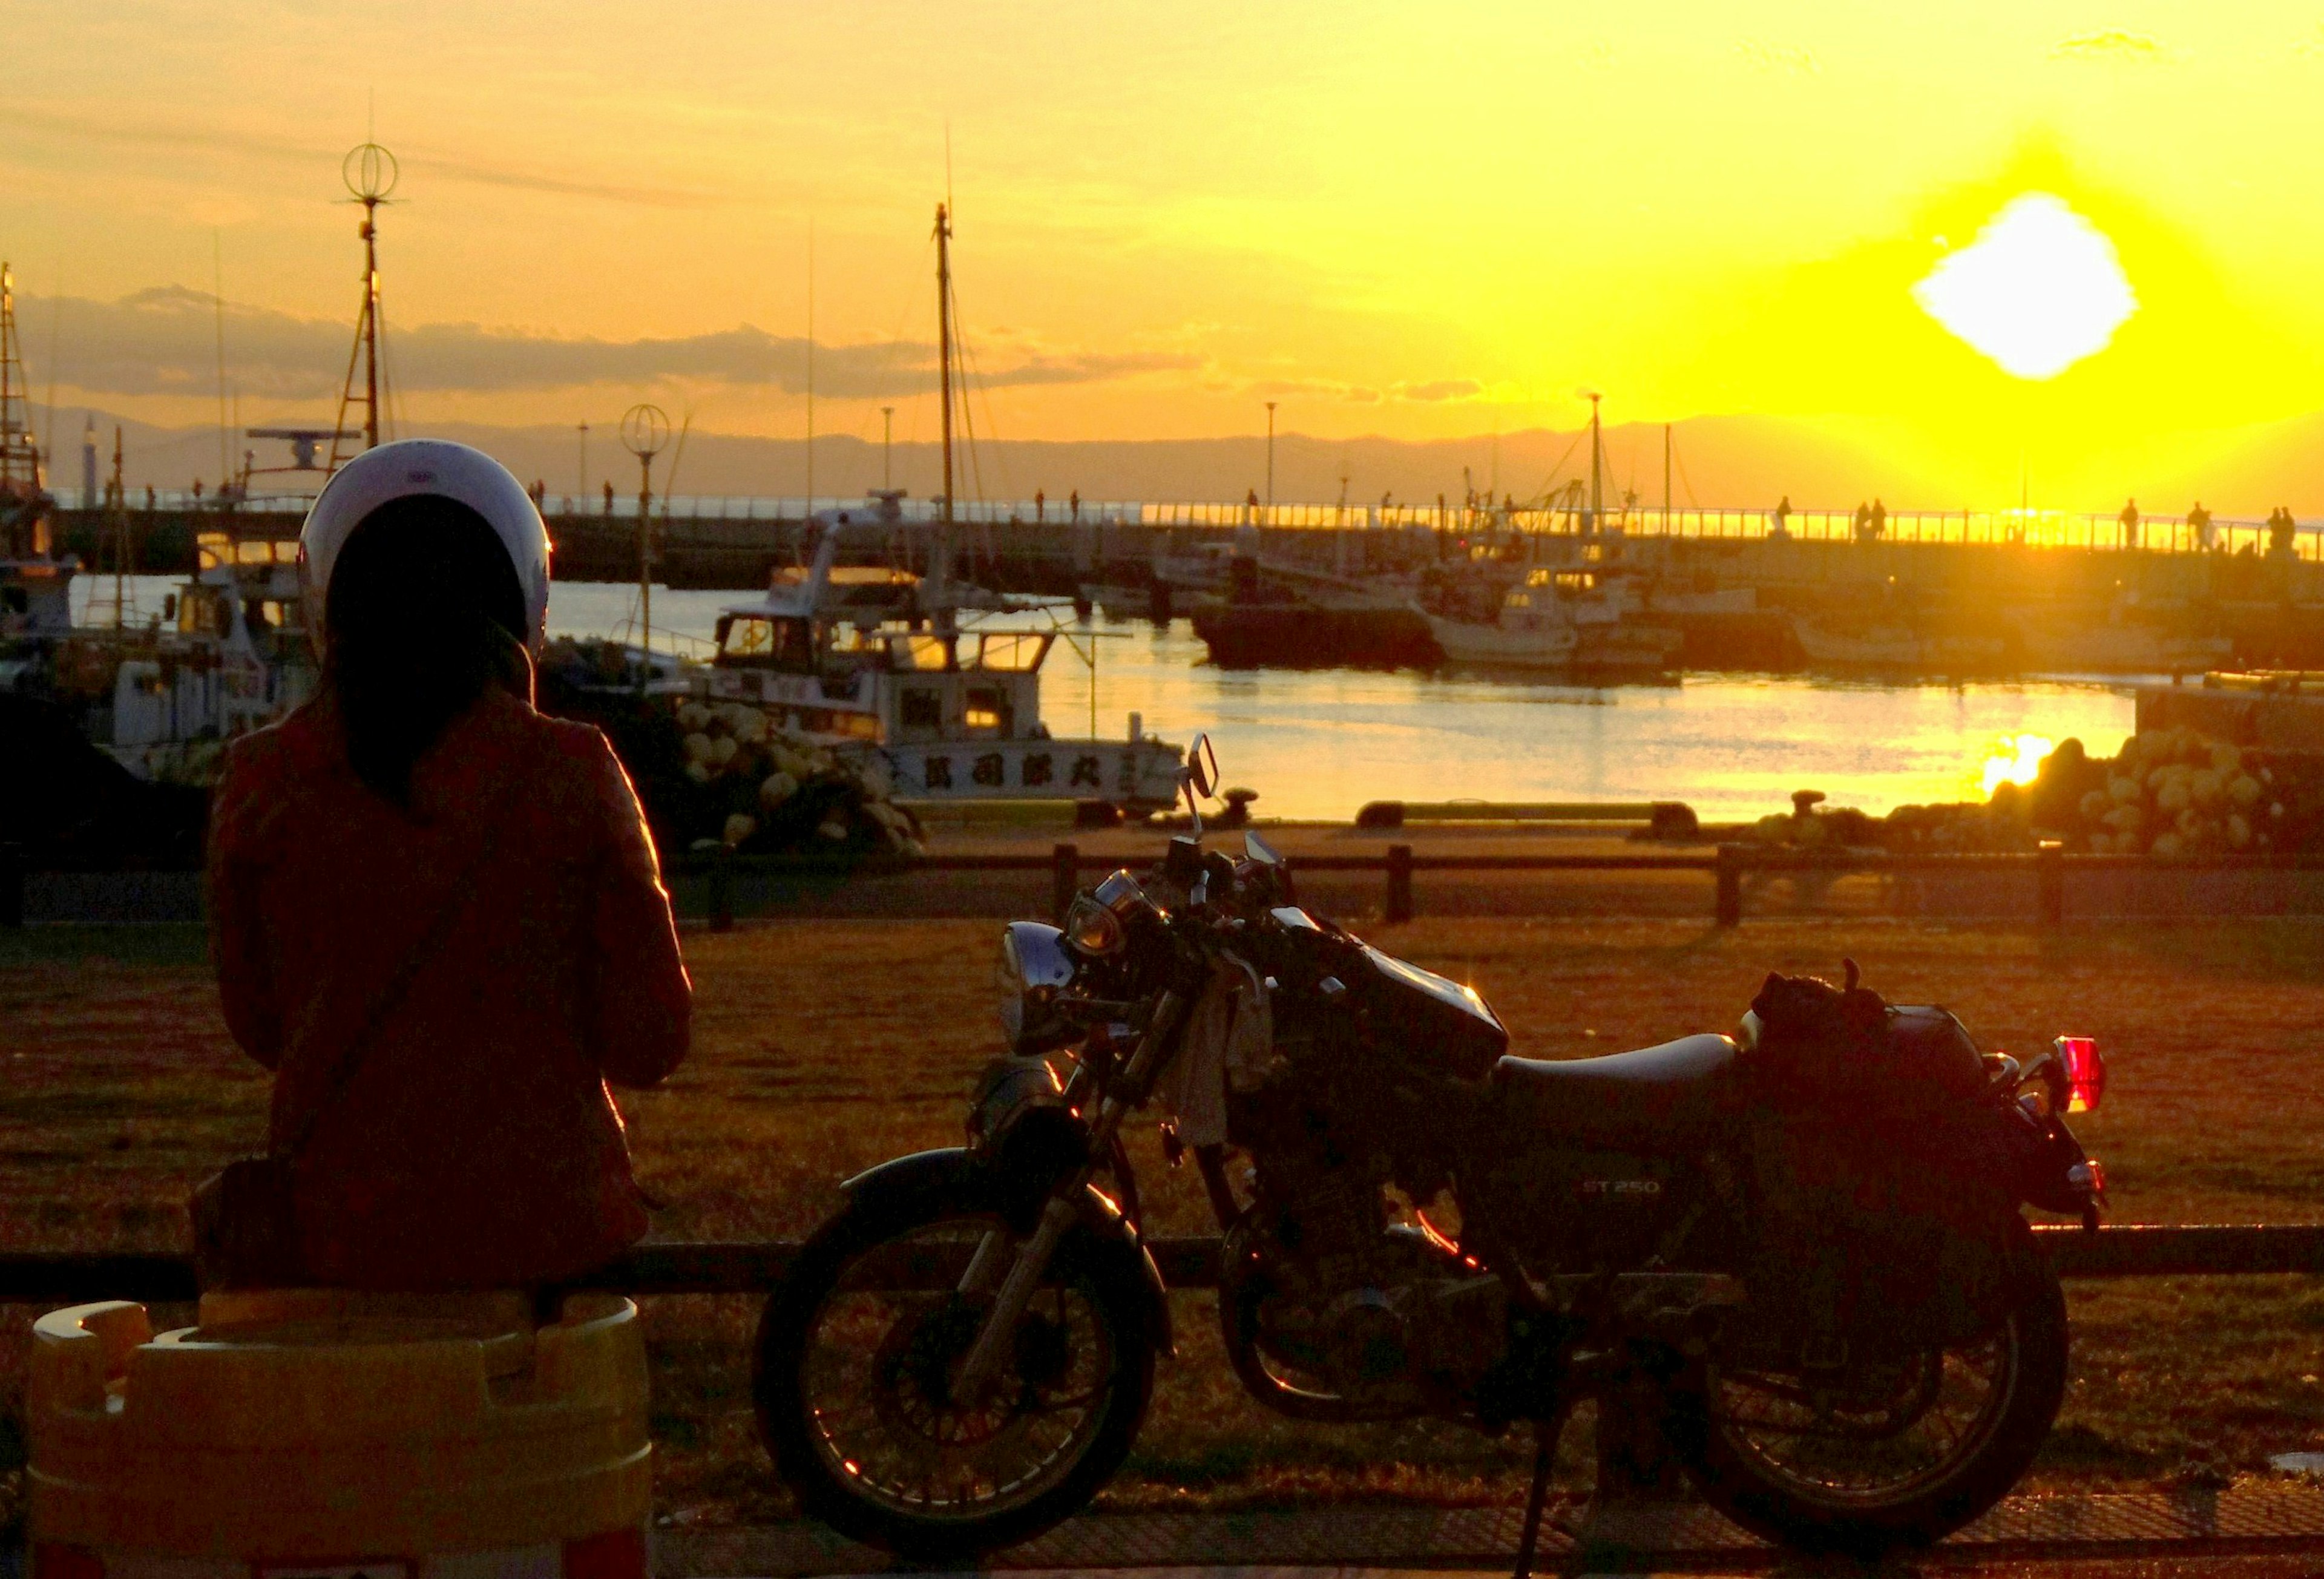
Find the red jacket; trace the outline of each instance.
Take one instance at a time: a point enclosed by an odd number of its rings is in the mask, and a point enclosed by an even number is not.
[[[544,717],[497,686],[452,725],[415,767],[409,812],[366,789],[348,767],[337,709],[327,696],[234,745],[216,795],[208,853],[213,948],[229,1029],[252,1057],[277,1072],[270,1124],[276,1145],[293,1136],[321,1105],[337,1063],[461,890],[452,921],[379,1024],[342,1096],[324,1108],[297,1160],[296,1196],[305,1256],[321,1283],[392,1288],[523,1287],[602,1263],[647,1229],[608,1082],[647,1088],[668,1076],[687,1050],[691,994],[651,841],[626,774],[597,729]]]

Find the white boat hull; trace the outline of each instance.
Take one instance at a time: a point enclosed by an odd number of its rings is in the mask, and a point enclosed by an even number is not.
[[[1515,668],[1563,669],[1572,665],[1579,640],[1571,625],[1511,630],[1499,625],[1452,620],[1431,614],[1425,616],[1434,639],[1450,661]]]
[[[1039,739],[939,741],[862,748],[876,751],[889,764],[896,799],[909,801],[1018,800],[1101,800],[1129,807],[1166,807],[1175,799],[1183,750],[1155,738],[1133,740]]]

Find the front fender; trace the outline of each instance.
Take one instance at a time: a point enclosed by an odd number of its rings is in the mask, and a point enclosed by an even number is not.
[[[964,1148],[949,1146],[891,1159],[848,1179],[840,1187],[853,1205],[884,1210],[961,1204],[997,1209],[997,1186],[973,1165]],[[1166,1285],[1149,1251],[1116,1204],[1093,1187],[1084,1187],[1079,1204],[1081,1223],[1066,1240],[1071,1251],[1087,1258],[1099,1274],[1115,1276],[1143,1289],[1148,1339],[1163,1353],[1175,1355],[1175,1335]]]

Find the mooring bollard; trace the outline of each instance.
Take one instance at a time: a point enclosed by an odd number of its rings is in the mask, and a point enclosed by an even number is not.
[[[1740,847],[1733,845],[1722,845],[1718,847],[1716,861],[1715,924],[1722,928],[1738,926],[1742,917],[1742,894],[1741,891],[1742,853]]]
[[[2036,866],[2038,920],[2043,927],[2057,927],[2062,925],[2064,880],[2063,848],[2061,841],[2044,840],[2038,847]]]
[[[1059,844],[1053,848],[1053,913],[1057,925],[1063,925],[1066,912],[1077,893],[1079,860],[1077,846],[1071,844]]]
[[[1386,857],[1387,882],[1384,921],[1392,924],[1409,921],[1413,917],[1412,869],[1413,854],[1411,845],[1398,844],[1388,847]]]

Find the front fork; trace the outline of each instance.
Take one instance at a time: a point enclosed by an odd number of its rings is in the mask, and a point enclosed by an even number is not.
[[[1111,1157],[1121,1123],[1159,1071],[1158,1067],[1184,1001],[1175,991],[1165,991],[1157,1002],[1145,1036],[1112,1094],[1104,1098],[1090,1135],[1090,1159],[1050,1195],[1033,1233],[1011,1260],[1007,1231],[997,1228],[985,1233],[957,1289],[964,1300],[980,1300],[998,1283],[991,1307],[953,1385],[955,1398],[974,1399],[986,1388],[1051,1260],[1080,1214],[1080,1198],[1095,1171],[1097,1160]]]

